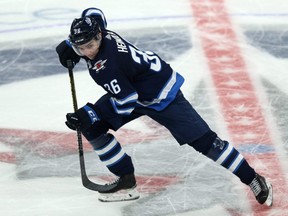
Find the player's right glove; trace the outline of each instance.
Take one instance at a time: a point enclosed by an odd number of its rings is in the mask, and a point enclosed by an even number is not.
[[[100,118],[95,109],[95,107],[93,104],[89,103],[88,102],[85,106],[79,109],[74,113],[67,113],[66,118],[67,121],[65,123],[69,128],[73,130],[79,129],[82,130],[80,131],[85,130],[92,126],[95,122],[100,120]]]
[[[72,60],[73,64],[73,68],[80,60],[80,57],[73,49],[68,43],[69,43],[68,41],[64,40],[56,47],[56,51],[58,54],[59,60],[62,65],[67,68],[68,68],[67,64],[67,60]]]

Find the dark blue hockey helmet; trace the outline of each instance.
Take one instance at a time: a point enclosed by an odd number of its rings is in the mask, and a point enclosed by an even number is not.
[[[85,16],[85,17],[74,19],[74,20],[71,25],[70,33],[69,37],[70,41],[73,45],[81,45],[86,43],[90,41],[95,38],[95,39],[99,40],[98,36],[101,31],[100,27],[96,20],[96,19],[91,16]]]
[[[107,23],[106,18],[102,10],[94,7],[90,7],[90,8],[85,9],[82,13],[81,17],[87,16],[91,16],[96,19],[96,20],[100,26],[101,29],[107,29]]]

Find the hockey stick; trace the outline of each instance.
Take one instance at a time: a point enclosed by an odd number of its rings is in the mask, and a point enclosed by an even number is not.
[[[81,177],[83,186],[91,190],[100,192],[104,192],[112,189],[115,186],[109,185],[102,185],[91,182],[88,178],[86,173],[84,155],[83,148],[83,144],[82,139],[81,132],[79,128],[77,128],[77,138],[79,154],[80,166]],[[69,73],[70,83],[71,90],[73,103],[74,112],[76,112],[78,108],[76,94],[74,78],[73,71],[73,64],[71,60],[67,60],[67,64]]]

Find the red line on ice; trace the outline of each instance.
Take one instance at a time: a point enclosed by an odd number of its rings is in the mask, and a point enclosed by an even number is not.
[[[10,163],[14,163],[16,162],[16,158],[14,153],[12,152],[0,152],[0,162]]]
[[[200,35],[200,39],[206,56],[217,96],[219,100],[220,108],[227,126],[229,134],[234,145],[244,144],[255,145],[259,144],[273,147],[270,130],[266,122],[265,117],[246,67],[244,58],[241,54],[241,50],[238,45],[237,36],[234,30],[225,6],[225,0],[208,0],[204,1],[190,0],[191,7],[194,15],[196,25]],[[274,203],[272,209],[258,204],[255,200],[253,195],[249,191],[249,197],[253,215],[270,215],[277,211],[277,215],[285,215],[288,211],[288,204],[283,202],[287,193],[287,185],[285,181],[285,176],[281,168],[279,158],[276,152],[272,152],[245,156],[258,172],[269,178],[274,187]]]
[[[0,142],[9,146],[15,149],[20,148],[24,148],[33,153],[34,154],[44,157],[59,156],[63,156],[78,153],[78,146],[75,132],[62,132],[42,131],[32,130],[16,129],[12,129],[0,128]],[[148,132],[143,132],[138,130],[134,130],[126,129],[122,128],[116,132],[111,131],[111,133],[115,134],[122,145],[140,143],[144,141],[147,142],[165,138],[170,135],[164,131],[156,133],[154,131]],[[0,162],[15,163],[18,159],[16,154],[12,152],[0,152]],[[83,139],[83,145],[84,151],[93,151],[92,147],[84,137]]]

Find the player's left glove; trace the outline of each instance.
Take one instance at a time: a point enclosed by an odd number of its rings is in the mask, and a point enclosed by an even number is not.
[[[80,61],[80,57],[69,44],[70,43],[65,40],[64,40],[56,47],[56,51],[58,54],[59,60],[62,65],[67,68],[68,68],[67,64],[67,60],[71,60],[73,63],[73,67]]]
[[[85,106],[79,109],[74,113],[67,113],[66,118],[67,121],[65,123],[70,129],[74,130],[78,129],[83,130],[85,130],[92,126],[95,122],[100,120],[100,118],[95,109],[95,107],[93,104],[89,103],[88,102]]]

